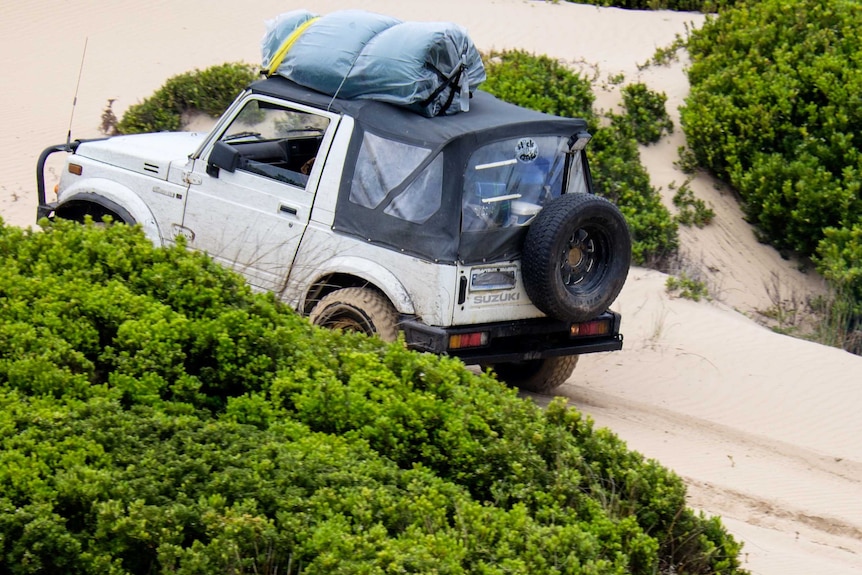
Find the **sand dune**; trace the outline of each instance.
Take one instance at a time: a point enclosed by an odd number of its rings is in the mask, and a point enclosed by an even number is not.
[[[750,320],[782,300],[789,307],[809,294],[822,293],[822,283],[770,248],[757,243],[731,192],[700,175],[690,187],[716,210],[716,221],[705,229],[681,230],[684,257],[708,282],[714,300],[698,302],[669,298],[661,273],[634,268],[615,307],[624,314],[625,350],[616,353],[584,357],[572,380],[558,390],[601,425],[610,427],[635,449],[677,471],[689,485],[691,506],[722,516],[729,529],[745,543],[743,559],[750,572],[761,575],[829,573],[835,575],[862,573],[862,366],[862,357],[774,333]],[[290,9],[311,8],[320,12],[359,6],[346,0],[319,0],[314,3],[262,0],[237,9],[237,2],[216,1],[71,3],[63,0],[45,0],[0,5],[0,49],[7,57],[0,106],[0,122],[6,129],[0,144],[0,213],[7,223],[26,227],[35,223],[35,160],[43,147],[65,141],[70,124],[73,137],[97,137],[101,112],[110,97],[118,115],[161,85],[171,75],[228,61],[257,62],[265,20]],[[684,58],[670,66],[637,70],[659,48],[703,21],[702,14],[627,11],[561,3],[508,0],[455,1],[364,0],[361,7],[407,19],[456,21],[467,28],[480,50],[519,48],[556,57],[597,77],[597,106],[610,109],[618,97],[606,80],[622,73],[627,82],[642,81],[668,95],[668,107],[673,116],[687,93]],[[673,165],[683,138],[680,130],[641,153],[656,186],[665,189],[686,179]],[[74,115],[69,122],[85,42],[87,47]]]
[[[662,462],[687,480],[691,506],[722,516],[730,530],[745,543],[746,567],[759,574],[859,573],[862,566],[862,423],[859,417],[862,359],[838,350],[776,334],[722,304],[670,299],[664,289],[664,276],[656,272],[634,269],[617,304],[625,320],[626,347],[620,353],[584,357],[575,376],[560,390],[600,425],[609,427],[626,440],[630,447]]]

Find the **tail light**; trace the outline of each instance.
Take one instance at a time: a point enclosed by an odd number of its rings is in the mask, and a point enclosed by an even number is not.
[[[594,320],[582,323],[572,324],[570,328],[570,335],[574,337],[597,336],[611,334],[611,320],[607,319],[603,319],[601,320]]]
[[[449,340],[449,349],[454,350],[467,348],[480,347],[488,344],[489,338],[488,332],[473,332],[469,333],[450,335]]]

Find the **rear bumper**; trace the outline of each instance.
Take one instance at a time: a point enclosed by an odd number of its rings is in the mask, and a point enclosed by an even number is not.
[[[607,311],[591,321],[606,320],[610,325],[608,332],[602,335],[572,336],[572,323],[546,318],[446,328],[428,326],[414,319],[406,319],[399,326],[404,332],[407,345],[412,349],[455,356],[468,364],[511,362],[571,355],[621,350],[624,337],[619,332],[621,317],[618,313]],[[488,342],[485,346],[453,350],[449,348],[450,336],[478,332],[488,332]]]

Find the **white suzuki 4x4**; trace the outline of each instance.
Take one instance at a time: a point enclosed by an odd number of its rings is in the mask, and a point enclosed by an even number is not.
[[[501,379],[529,391],[546,392],[568,379],[580,354],[620,350],[620,314],[607,310],[624,285],[631,259],[631,239],[625,220],[615,205],[593,193],[585,146],[590,137],[583,120],[551,116],[505,103],[477,90],[467,113],[429,118],[386,103],[332,98],[276,76],[255,82],[237,98],[210,133],[153,133],[74,142],[45,149],[37,165],[38,216],[82,220],[85,215],[139,225],[155,244],[170,244],[183,235],[189,248],[199,250],[243,274],[254,288],[271,291],[317,325],[360,331],[394,341],[401,331],[409,348],[460,357],[465,363],[492,367]],[[47,202],[44,176],[46,157],[57,151],[69,152],[54,201]]]

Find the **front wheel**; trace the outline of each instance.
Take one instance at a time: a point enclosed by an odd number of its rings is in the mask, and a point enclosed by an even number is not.
[[[309,315],[310,321],[316,325],[327,328],[358,332],[371,336],[375,335],[387,342],[396,341],[398,332],[398,312],[385,296],[373,289],[352,287],[340,289],[327,294],[318,302]]]
[[[537,393],[546,393],[550,392],[567,381],[573,372],[580,356],[572,355],[573,356],[553,357],[533,360],[499,363],[491,365],[482,365],[483,369],[490,367],[496,372],[498,378],[502,381],[525,391]]]

